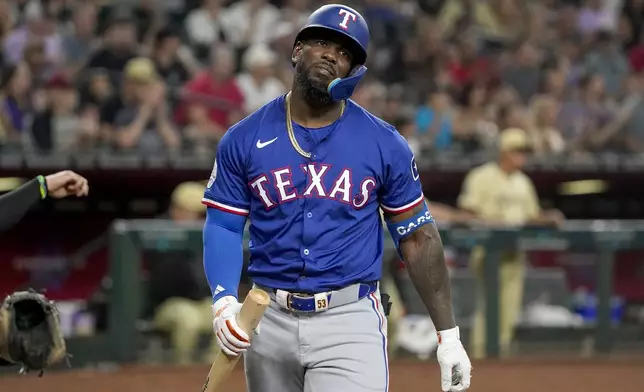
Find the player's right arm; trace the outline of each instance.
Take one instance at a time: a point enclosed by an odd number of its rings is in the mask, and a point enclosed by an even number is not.
[[[35,205],[46,196],[46,188],[43,176],[39,176],[18,188],[0,197],[0,232],[10,228],[16,223]]]
[[[207,216],[203,232],[204,253],[203,257],[204,269],[213,297],[214,330],[219,345],[227,355],[238,355],[246,350],[249,345],[249,336],[236,324],[236,316],[241,307],[237,297],[243,262],[243,234],[250,207],[251,195],[247,186],[245,162],[245,149],[241,139],[232,131],[228,131],[219,144],[212,173],[202,201],[207,207]]]

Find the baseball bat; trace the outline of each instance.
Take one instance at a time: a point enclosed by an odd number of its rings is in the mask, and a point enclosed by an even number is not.
[[[253,331],[258,325],[264,313],[270,302],[270,296],[264,291],[259,289],[253,288],[248,293],[242,305],[240,312],[237,317],[237,322],[241,329],[247,333],[249,337],[252,337]],[[212,364],[202,391],[203,392],[220,392],[222,385],[236,365],[241,356],[232,357],[225,354],[220,350]]]

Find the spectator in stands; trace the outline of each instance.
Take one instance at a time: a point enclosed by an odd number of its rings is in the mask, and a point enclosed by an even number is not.
[[[66,66],[69,70],[73,75],[83,67],[98,44],[95,34],[97,22],[97,10],[94,4],[87,2],[79,4],[73,9],[72,26],[67,33],[63,35],[62,44]]]
[[[559,16],[547,2],[530,2],[526,7],[529,11],[529,21],[528,32],[521,38],[532,42],[537,48],[542,49],[546,48],[553,42],[559,39],[556,22],[558,21]]]
[[[24,62],[13,66],[9,66],[2,70],[0,77],[0,88],[1,98],[0,105],[0,125],[5,143],[18,144],[22,142],[22,133],[25,129],[25,121],[31,106],[29,91],[31,84],[31,74],[28,67]]]
[[[87,125],[87,129],[98,132],[94,141],[98,142],[105,137],[105,141],[109,139],[109,133],[103,136],[100,132],[101,128],[100,126],[101,122],[100,118],[101,108],[105,106],[115,95],[114,91],[115,89],[112,85],[108,72],[97,68],[89,71],[85,73],[86,80],[82,80],[82,84],[79,93],[80,97],[79,108],[79,112],[83,122]]]
[[[149,263],[150,282],[149,287],[149,303],[154,309],[154,321],[157,328],[169,333],[176,363],[186,365],[194,362],[193,358],[201,335],[212,337],[212,345],[204,361],[210,364],[217,349],[212,330],[212,299],[201,265],[201,255],[177,251],[147,253],[151,259]],[[205,188],[202,184],[189,182],[178,185],[171,196],[171,204],[168,213],[160,217],[181,223],[186,222],[199,222],[204,219],[205,209],[200,201]]]
[[[9,64],[16,64],[23,59],[24,51],[28,43],[34,41],[42,41],[47,61],[53,64],[58,64],[63,60],[62,55],[62,38],[58,31],[55,18],[47,14],[40,3],[36,2],[29,2],[25,10],[25,23],[16,28],[4,41],[4,60]]]
[[[627,58],[623,51],[619,46],[613,34],[608,31],[601,31],[596,34],[595,43],[586,56],[584,64],[586,72],[590,74],[595,74],[601,76],[604,81],[605,87],[605,93],[614,98],[620,91],[627,76],[630,71],[630,66]]]
[[[639,0],[624,1],[624,7],[622,10],[622,16],[624,17],[629,21],[631,29],[631,39],[628,43],[627,48],[630,49],[637,44],[641,42],[640,38],[643,32],[644,22],[644,2]]]
[[[642,74],[635,74],[630,76],[627,85],[625,102],[631,101],[634,107],[631,115],[624,127],[624,151],[628,152],[639,153],[644,152],[644,79]]]
[[[310,5],[310,0],[285,0],[280,10],[281,17],[280,22],[276,28],[275,32],[290,35],[296,34],[299,29],[306,24],[306,22],[311,12]]]
[[[5,42],[7,36],[11,33],[14,26],[15,16],[13,11],[12,6],[8,0],[0,0],[0,42]],[[4,53],[0,53],[0,64],[4,64]]]
[[[527,125],[526,110],[525,106],[519,102],[512,102],[499,107],[498,108],[496,114],[497,119],[496,123],[499,129],[516,128],[524,129]]]
[[[378,62],[370,62],[370,69],[377,73],[384,82],[388,83],[403,83],[405,75],[397,71],[402,67],[402,59],[399,55],[406,32],[408,27],[404,21],[403,10],[399,3],[390,1],[376,0],[369,0],[364,2],[361,12],[369,25],[371,44],[369,54],[372,58],[379,58]]]
[[[501,27],[497,19],[493,4],[486,0],[469,3],[461,0],[446,0],[443,5],[440,12],[439,22],[444,34],[449,37],[461,31],[460,27],[465,23],[471,22],[474,25],[483,30],[486,35],[493,37],[501,34]]]
[[[160,25],[163,16],[162,9],[159,9],[162,5],[153,0],[139,0],[130,4],[113,1],[101,1],[101,5],[99,11],[99,21],[98,30],[101,35],[112,28],[114,21],[120,21],[129,20],[130,24],[134,29],[134,41],[141,43],[151,43],[153,37],[153,33]]]
[[[480,44],[475,34],[471,32],[467,32],[455,38],[456,44],[454,50],[449,51],[448,64],[447,63],[451,85],[456,87],[465,89],[469,85],[473,84],[482,85],[487,85],[490,80],[493,76],[493,71],[489,60],[485,57],[480,55],[479,50]]]
[[[23,60],[30,70],[32,81],[32,86],[35,88],[41,88],[53,74],[56,68],[54,64],[49,63],[45,54],[45,49],[44,42],[40,40],[35,40],[27,43],[24,49]]]
[[[257,43],[267,43],[273,38],[274,30],[280,19],[280,11],[273,5],[266,0],[240,0],[227,7],[222,14],[222,25],[228,43],[232,45],[235,49],[243,49]]]
[[[530,42],[521,42],[516,48],[510,60],[503,70],[502,73],[503,80],[515,89],[524,104],[528,103],[530,98],[538,92],[540,82],[542,78],[538,51]]]
[[[470,83],[464,87],[460,95],[460,104],[462,105],[455,114],[452,124],[452,138],[453,142],[461,151],[468,152],[488,148],[495,140],[498,131],[498,127],[491,119],[486,109],[485,104],[487,91],[484,85],[480,83]]]
[[[78,95],[70,79],[63,72],[55,75],[46,83],[45,88],[47,89],[46,108],[42,111],[36,114],[31,125],[31,134],[34,145],[38,150],[45,153],[58,152],[69,152],[80,146],[79,141],[90,142],[96,137],[98,129],[92,122],[83,124],[77,110],[78,106]]]
[[[244,54],[243,59],[243,66],[244,72],[238,75],[236,81],[244,97],[244,109],[246,113],[251,113],[272,100],[276,97],[287,92],[286,86],[277,78],[274,75],[276,60],[276,55],[266,44],[255,44],[248,49]]]
[[[199,59],[208,59],[209,52],[209,48],[225,40],[225,35],[222,26],[222,0],[201,0],[202,6],[190,12],[187,17],[185,23],[185,27],[189,41]]]
[[[437,89],[444,89],[461,86],[460,81],[455,80],[459,77],[451,72],[461,64],[461,56],[456,47],[455,42],[443,40],[440,28],[434,19],[424,15],[419,17],[417,23],[417,33],[407,38],[400,49],[400,68],[407,70],[400,77],[407,86],[407,96],[421,103],[425,96],[425,92]],[[427,75],[432,75],[432,78],[427,78]]]
[[[592,147],[590,139],[594,135],[602,133],[601,129],[610,126],[616,121],[615,106],[605,94],[603,78],[599,75],[587,75],[580,79],[578,93],[572,96],[562,104],[557,123],[569,145],[570,150],[576,152],[582,152]]]
[[[137,32],[136,36],[138,42],[142,44],[147,48],[152,47],[154,42],[155,34],[163,25],[166,16],[164,13],[164,3],[157,0],[139,0],[135,6],[132,13]]]
[[[473,169],[466,175],[458,201],[458,207],[468,213],[472,214],[483,223],[497,226],[550,225],[559,225],[564,219],[561,213],[555,210],[541,211],[537,194],[531,179],[521,171],[526,159],[526,153],[531,149],[527,133],[523,129],[512,128],[504,131],[500,134],[498,159]],[[500,263],[499,294],[500,298],[500,341],[503,356],[509,354],[509,347],[514,335],[514,326],[519,317],[522,306],[524,271],[524,262],[523,255],[513,252],[503,253]],[[472,328],[470,353],[473,357],[479,359],[484,357],[485,347],[485,334],[483,265],[485,254],[483,248],[479,247],[472,250],[470,265],[478,279],[480,292],[477,296],[479,301]]]
[[[612,7],[601,0],[585,0],[578,16],[578,28],[581,33],[587,36],[591,36],[600,31],[612,30],[616,27],[617,21],[617,16]]]
[[[631,22],[625,15],[621,15],[619,18],[618,26],[614,36],[619,43],[620,48],[624,53],[626,56],[628,51],[637,41],[637,37],[632,34],[634,33],[633,28]]]
[[[275,75],[281,80],[284,85],[288,86],[292,83],[293,71],[293,65],[291,59],[294,39],[299,29],[306,24],[306,21],[311,12],[308,8],[308,4],[309,0],[288,0],[285,8],[281,9],[281,19],[277,26],[273,29],[273,34],[269,42],[271,49],[275,51],[277,59],[275,69]]]
[[[556,127],[556,122],[559,110],[559,103],[553,98],[546,95],[535,97],[532,99],[529,116],[527,131],[529,135],[530,141],[534,154],[539,156],[560,154],[565,151],[566,145],[561,133]]]
[[[121,150],[136,150],[148,153],[158,153],[168,149],[175,149],[180,147],[181,139],[170,118],[170,112],[166,98],[166,89],[165,85],[158,75],[153,62],[147,58],[139,57],[133,59],[126,64],[123,77],[123,90],[121,96],[116,96],[105,104],[102,110],[101,117],[102,126],[109,129],[104,132],[109,135],[111,144]]]
[[[454,109],[452,104],[450,95],[443,89],[437,89],[427,94],[428,97],[424,106],[420,107],[416,114],[416,125],[420,144],[424,147],[430,147],[435,150],[442,151],[450,149],[452,142],[452,118]]]
[[[405,97],[405,91],[401,85],[390,85],[387,92],[380,117],[385,121],[391,124],[403,117],[410,120],[413,116],[413,111],[408,107],[404,101]]]
[[[190,68],[185,65],[178,53],[182,43],[178,32],[174,29],[170,27],[165,27],[156,32],[155,41],[152,50],[151,57],[154,61],[157,71],[167,86],[171,95],[174,95],[175,91],[180,89],[191,77]]]
[[[584,62],[584,53],[582,43],[577,39],[571,39],[562,43],[560,47],[559,56],[556,60],[556,66],[550,68],[545,70],[545,78],[549,78],[548,88],[551,90],[549,93],[560,99],[562,98],[567,86],[576,85],[583,76],[587,73]]]
[[[120,18],[110,22],[109,26],[105,32],[102,46],[93,53],[90,57],[87,67],[91,69],[96,68],[101,68],[110,72],[110,78],[115,86],[119,85],[121,74],[127,63],[137,55],[138,46],[136,39],[136,30],[135,26],[131,20],[126,18]]]
[[[520,97],[513,87],[506,83],[502,83],[495,88],[491,89],[487,102],[487,107],[490,114],[492,116],[498,121],[502,116],[500,116],[505,107],[516,106],[520,107],[522,106]],[[498,127],[502,129],[502,125],[497,124]]]
[[[228,46],[219,45],[214,47],[211,53],[211,64],[209,68],[200,73],[193,79],[187,83],[182,94],[182,101],[176,113],[176,120],[178,124],[186,127],[186,136],[196,144],[206,141],[218,141],[232,124],[240,120],[244,114],[244,96],[235,79],[235,60],[233,51]]]
[[[581,46],[581,41],[584,39],[578,28],[578,20],[579,8],[574,4],[563,4],[558,7],[549,7],[551,12],[555,12],[551,23],[556,31],[556,37],[561,41],[568,41],[572,39],[579,40]],[[538,34],[539,32],[535,30],[534,34]]]
[[[380,117],[384,111],[384,107],[387,95],[387,89],[385,85],[378,81],[366,81],[360,85],[354,94],[352,99],[361,106],[375,115]]]
[[[640,73],[644,68],[644,42],[640,34],[635,41],[628,54],[629,58],[629,64],[632,72]]]
[[[590,151],[611,151],[616,152],[633,151],[633,149],[628,147],[627,143],[632,142],[637,142],[632,136],[632,125],[636,123],[641,115],[637,114],[636,110],[641,108],[642,92],[638,75],[634,75],[629,78],[625,96],[616,105],[614,113],[614,119],[609,123],[597,130],[597,132],[589,136],[588,142]]]
[[[543,93],[552,97],[560,103],[569,98],[570,93],[575,89],[579,81],[583,78],[583,73],[576,75],[572,75],[572,68],[567,70],[554,68],[545,71],[543,83]]]
[[[417,137],[416,126],[411,116],[401,114],[398,118],[394,119],[391,123],[395,128],[407,141],[412,152],[415,156],[419,156],[422,152],[420,143]]]

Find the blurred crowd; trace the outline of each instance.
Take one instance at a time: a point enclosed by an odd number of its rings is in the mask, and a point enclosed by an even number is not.
[[[0,149],[48,153],[76,152],[92,149],[149,153],[171,151],[208,155],[229,126],[277,96],[288,91],[292,77],[290,56],[295,35],[319,0],[0,0],[0,34],[2,41],[0,81]],[[398,128],[418,155],[448,150],[466,153],[496,147],[499,135],[508,128],[519,128],[528,133],[535,155],[598,152],[644,152],[644,116],[642,92],[644,0],[366,0],[345,2],[359,9],[368,21],[372,36],[368,60],[369,72],[353,99]]]

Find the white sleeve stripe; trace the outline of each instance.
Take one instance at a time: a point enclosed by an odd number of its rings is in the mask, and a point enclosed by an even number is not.
[[[389,212],[398,212],[407,210],[423,201],[425,196],[421,193],[420,197],[409,203],[405,205],[399,207],[391,208],[393,207],[388,207],[382,204],[381,203],[381,208],[386,211]]]
[[[208,206],[224,210],[224,211],[228,211],[240,214],[249,214],[249,210],[236,207],[233,207],[210,199],[204,198],[202,198],[202,203]]]

